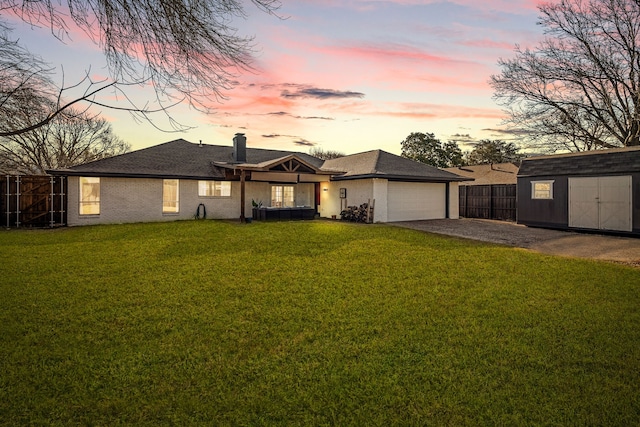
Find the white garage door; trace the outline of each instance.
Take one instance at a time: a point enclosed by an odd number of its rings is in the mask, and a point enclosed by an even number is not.
[[[445,218],[446,212],[445,206],[446,190],[445,184],[431,183],[422,183],[388,182],[388,221],[402,221]]]
[[[611,177],[569,178],[569,226],[583,228],[622,231],[632,231],[632,197],[631,176],[615,176]]]

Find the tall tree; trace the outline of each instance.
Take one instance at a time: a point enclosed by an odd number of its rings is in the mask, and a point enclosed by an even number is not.
[[[503,72],[490,78],[497,102],[505,107],[509,117],[507,121],[513,128],[521,130],[523,135],[535,148],[549,151],[564,150],[574,151],[640,145],[640,0],[561,0],[557,2],[543,3],[539,8],[541,15],[538,24],[544,27],[547,38],[534,50],[516,48],[516,58],[498,61]]]
[[[84,104],[82,108],[93,105],[130,111],[142,119],[151,120],[150,113],[165,112],[176,129],[182,126],[171,119],[170,107],[183,102],[201,111],[210,112],[210,101],[224,98],[223,92],[233,86],[237,71],[251,68],[252,39],[238,35],[236,29],[231,25],[233,18],[245,17],[244,0],[0,0],[0,17],[16,16],[31,25],[50,28],[52,35],[66,42],[70,41],[68,34],[71,27],[76,26],[85,32],[104,52],[110,77],[100,81],[93,80],[87,68],[85,80],[55,87],[50,77],[53,68],[30,54],[27,49],[11,39],[8,25],[0,22],[0,123],[0,136],[16,135],[45,125],[64,110],[79,103]],[[22,89],[33,92],[33,89],[56,94],[57,101],[40,121],[34,123],[27,129],[14,127],[10,120],[11,107],[23,102]],[[131,87],[151,85],[155,92],[154,98],[140,104],[127,94]],[[254,5],[266,12],[273,13],[279,6],[278,0],[251,0]],[[115,94],[122,102],[114,104],[107,101]],[[83,88],[80,94],[68,98],[74,89]],[[102,92],[109,96],[98,97]]]
[[[28,132],[0,138],[0,174],[45,174],[48,169],[64,168],[124,153],[130,149],[130,145],[113,134],[110,124],[104,119],[71,109],[67,109],[45,125]],[[30,116],[23,116],[27,126]]]
[[[469,165],[473,165],[493,163],[499,163],[518,162],[525,156],[519,153],[519,148],[513,143],[509,142],[509,143],[499,140],[482,140],[479,142],[474,144],[474,149],[466,153],[466,163]]]
[[[450,140],[442,144],[444,162],[446,165],[441,167],[454,167],[461,166],[465,165],[464,155],[462,151],[459,147],[456,141]]]
[[[450,141],[444,144],[431,133],[412,132],[406,139],[401,142],[401,156],[407,158],[423,163],[442,168],[446,167],[459,166],[463,164],[463,156],[462,152],[454,141]]]

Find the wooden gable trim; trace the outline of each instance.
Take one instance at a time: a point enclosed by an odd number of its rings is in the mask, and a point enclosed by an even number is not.
[[[278,172],[297,173],[301,172],[306,173],[315,173],[316,169],[307,165],[295,158],[291,158],[275,164],[269,166],[268,171]]]
[[[276,160],[272,163],[266,163],[264,170],[277,172],[298,173],[318,173],[319,169],[300,158],[295,155],[292,155]]]

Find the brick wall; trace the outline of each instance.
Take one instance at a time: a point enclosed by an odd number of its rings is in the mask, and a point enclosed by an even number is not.
[[[68,177],[68,214],[67,221],[70,226],[79,225],[140,222],[170,221],[194,218],[200,204],[205,204],[207,219],[235,219],[240,217],[240,182],[231,182],[231,197],[198,197],[198,180],[179,180],[179,212],[168,214],[162,213],[162,195],[163,179],[131,178],[114,178],[102,177],[100,181],[100,215],[79,215],[79,177]],[[271,194],[270,184],[266,182],[246,182],[245,217],[251,217],[252,211],[251,199],[262,200],[265,206],[269,206]],[[296,204],[313,205],[313,184],[298,184],[296,191]]]
[[[179,212],[167,214],[162,212],[162,191],[163,179],[129,178],[114,178],[102,177],[100,183],[100,192],[101,206],[99,215],[79,215],[79,177],[69,177],[68,197],[68,225],[81,225],[113,223],[168,221],[183,219],[190,219],[194,217],[200,203],[205,205],[208,218],[239,218],[240,212],[240,182],[232,182],[232,198],[198,197],[198,180],[179,180]],[[246,208],[250,211],[250,198]]]

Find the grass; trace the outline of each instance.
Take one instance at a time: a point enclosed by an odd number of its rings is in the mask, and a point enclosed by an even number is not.
[[[521,250],[437,236],[381,225],[358,225],[322,221],[239,224],[212,220],[169,223],[86,227],[43,231],[0,232],[0,425],[380,425],[639,425],[640,417],[640,271],[608,263],[552,257]]]

